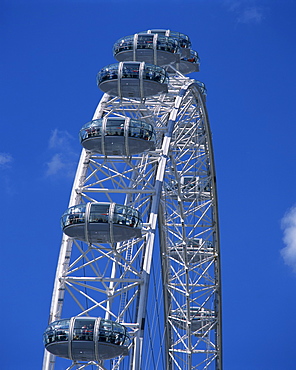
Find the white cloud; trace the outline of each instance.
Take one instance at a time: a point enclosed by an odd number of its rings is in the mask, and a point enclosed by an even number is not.
[[[283,240],[286,245],[281,251],[281,254],[286,264],[292,267],[296,273],[296,206],[294,206],[286,213],[282,220],[281,224],[283,231],[284,237],[283,235]]]
[[[49,141],[49,148],[52,149],[63,149],[67,148],[71,146],[71,141],[74,139],[73,136],[66,131],[62,131],[57,129],[54,129],[51,133],[51,135]]]
[[[62,157],[60,153],[54,154],[50,161],[46,163],[48,168],[47,167],[46,175],[49,176],[57,174],[59,171],[65,167],[65,163],[63,163]]]
[[[249,7],[242,10],[237,19],[239,23],[259,23],[261,22],[263,18],[263,14],[261,9],[258,7],[254,7]]]
[[[2,191],[7,195],[13,195],[14,193],[14,183],[15,182],[11,181],[11,176],[5,170],[10,168],[10,165],[12,161],[13,163],[13,158],[10,154],[6,153],[0,153],[0,169],[1,171],[0,184]]]
[[[77,164],[78,153],[73,147],[74,139],[72,135],[65,131],[54,129],[51,133],[49,140],[48,146],[50,151],[53,152],[50,159],[46,164],[47,169],[45,173],[47,177],[52,176],[73,177],[75,173],[75,168]]]
[[[253,0],[224,0],[224,3],[228,9],[230,11],[236,14],[236,19],[238,23],[248,24],[252,24],[256,23],[259,24],[264,18],[264,9]]]
[[[11,155],[7,153],[0,153],[0,166],[2,167],[7,165],[13,161],[13,159]]]
[[[224,4],[228,7],[228,10],[233,11],[234,11],[240,7],[243,3],[245,1],[241,0],[224,0]]]

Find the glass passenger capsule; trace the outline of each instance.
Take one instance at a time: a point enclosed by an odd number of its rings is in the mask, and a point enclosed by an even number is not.
[[[119,356],[128,354],[128,347],[130,343],[130,339],[126,327],[118,323],[100,318],[88,317],[73,317],[69,319],[62,319],[49,324],[43,335],[44,344],[46,349],[51,353],[57,356],[69,359],[73,361],[97,361],[110,359]]]
[[[108,65],[99,72],[97,76],[97,85],[102,91],[112,96],[125,97],[129,98],[130,97],[142,98],[159,94],[160,93],[166,93],[168,90],[168,76],[165,70],[161,67],[155,65],[142,62],[122,62],[114,64]]]
[[[211,241],[206,241],[201,238],[194,238],[187,241],[186,248],[181,244],[179,244],[171,248],[169,253],[172,258],[183,263],[185,259],[184,253],[186,249],[186,258],[189,263],[202,263],[208,260],[214,256],[214,250],[213,245]]]
[[[121,61],[142,61],[156,65],[163,66],[172,63],[179,63],[181,54],[179,44],[175,38],[157,34],[139,33],[119,39],[113,46],[113,54],[116,60]]]
[[[99,119],[93,120],[84,125],[80,131],[80,140],[83,147],[88,150],[96,153],[100,153],[104,155],[123,155],[127,156],[141,153],[147,150],[155,150],[156,137],[154,127],[150,124],[143,121],[128,118],[110,117],[105,117]]]
[[[135,209],[129,206],[121,205],[114,203],[100,202],[102,203],[88,202],[90,203],[80,204],[68,208],[61,217],[61,223],[64,233],[70,237],[90,243],[108,243],[124,241],[136,237],[141,237],[141,233],[142,223],[139,212]]]
[[[190,310],[190,328],[192,332],[196,337],[200,337],[206,333],[210,330],[214,329],[216,321],[215,312],[211,310],[203,308],[197,307],[191,307]],[[172,323],[176,326],[181,329],[186,330],[187,326],[187,322],[186,315],[181,309],[177,309],[171,313],[171,317]]]

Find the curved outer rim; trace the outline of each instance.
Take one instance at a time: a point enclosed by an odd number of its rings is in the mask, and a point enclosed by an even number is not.
[[[217,282],[218,289],[216,295],[216,306],[215,310],[218,318],[217,322],[218,324],[216,328],[216,347],[217,353],[215,370],[222,370],[222,343],[221,320],[222,311],[221,298],[221,285],[220,262],[220,249],[219,226],[218,212],[217,195],[216,176],[213,151],[212,138],[208,115],[205,103],[205,98],[198,85],[191,80],[191,82],[186,84],[181,88],[178,96],[175,101],[175,106],[171,113],[168,125],[172,128],[169,131],[171,136],[179,108],[180,109],[182,102],[182,98],[189,88],[195,96],[196,101],[200,101],[202,102],[201,106],[205,124],[206,133],[210,162],[212,169],[212,174],[214,179],[213,190],[213,221],[215,225],[216,241],[216,249],[218,256],[215,267],[216,267],[215,277]],[[159,224],[161,230],[161,224],[164,224],[163,215],[163,211],[160,207],[158,215],[160,220]],[[160,230],[160,244],[166,245],[166,239],[163,235],[165,231]],[[166,340],[166,346],[170,348],[170,335],[169,330],[167,330],[168,334]],[[167,368],[168,370],[172,369],[172,364],[168,355],[167,356]],[[166,302],[164,310],[168,312],[168,307]],[[163,275],[163,283],[168,277]],[[166,247],[162,247],[162,252],[166,251]],[[167,270],[167,266],[162,269]],[[165,292],[165,286],[163,288]],[[191,370],[191,367],[187,368]]]

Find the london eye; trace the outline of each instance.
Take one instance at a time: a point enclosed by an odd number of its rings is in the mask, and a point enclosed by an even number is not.
[[[178,32],[155,29],[120,38],[113,46],[115,62],[102,68],[97,75],[97,84],[104,94],[89,122],[83,124],[79,133],[82,150],[67,208],[61,217],[62,239],[54,284],[48,324],[43,336],[45,346],[43,370],[64,369],[148,370],[155,369],[178,370],[222,370],[221,301],[220,259],[216,180],[211,133],[206,107],[206,87],[203,83],[186,75],[199,71],[199,60],[197,52],[193,50],[188,36]]]

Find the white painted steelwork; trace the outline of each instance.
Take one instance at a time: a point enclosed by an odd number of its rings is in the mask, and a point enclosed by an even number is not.
[[[128,328],[132,341],[128,356],[100,363],[73,363],[68,369],[100,368],[138,370],[152,369],[181,370],[222,370],[221,327],[221,291],[216,183],[211,136],[203,93],[198,82],[183,75],[170,65],[168,92],[147,98],[127,98],[104,95],[95,112],[93,120],[105,117],[128,117],[152,124],[156,131],[156,149],[133,156],[107,156],[89,152],[83,148],[72,191],[69,207],[85,202],[113,202],[134,207],[141,213],[143,223],[142,236],[118,243],[90,244],[63,236],[54,287],[49,323],[64,317],[75,316],[101,317],[119,322]],[[161,283],[160,296],[151,298],[151,285],[149,281],[154,268],[161,278],[154,280],[154,284]],[[45,351],[43,370],[53,370],[56,360],[54,356]],[[189,194],[181,180],[189,176],[196,178]],[[206,196],[199,189],[207,183]],[[157,333],[151,326],[154,321],[157,327]]]

